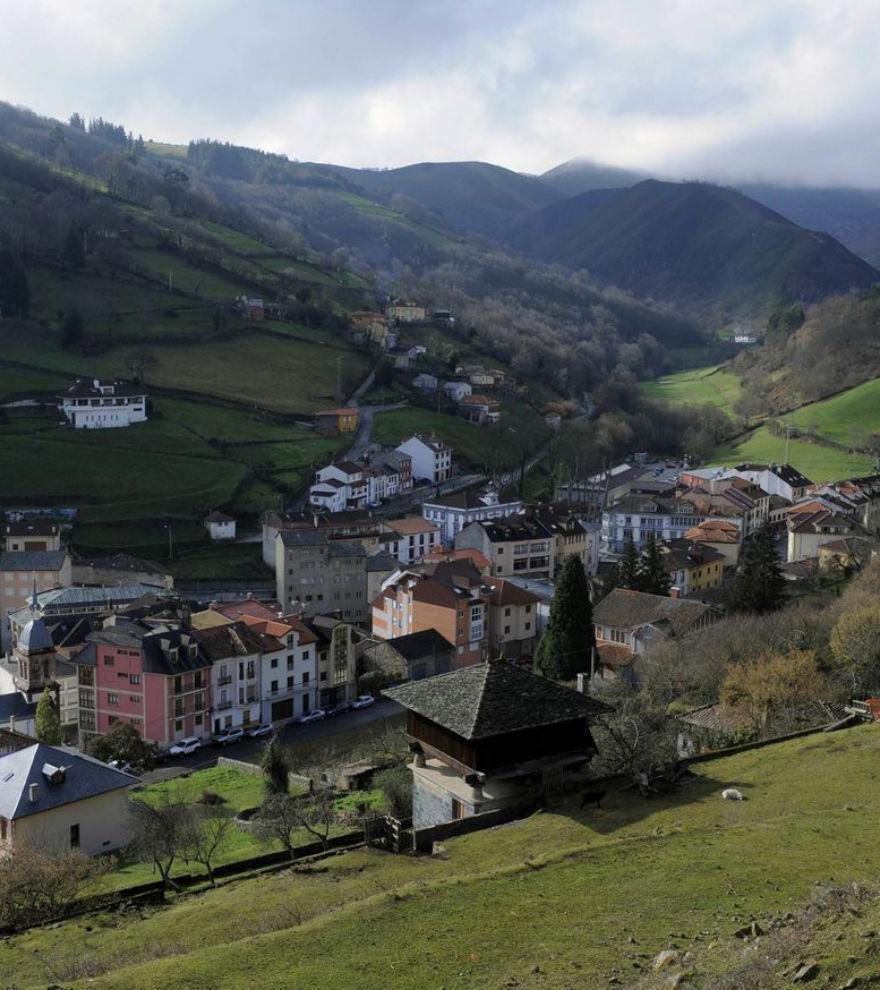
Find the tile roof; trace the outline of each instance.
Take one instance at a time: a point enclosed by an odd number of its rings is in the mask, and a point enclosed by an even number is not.
[[[226,625],[210,627],[192,631],[192,635],[210,661],[214,661],[250,655],[267,651],[272,652],[283,647],[275,642],[266,646],[263,637],[243,620]]]
[[[235,601],[223,602],[212,605],[211,610],[231,619],[237,619],[245,615],[263,619],[277,619],[280,608],[274,603],[268,604],[253,598],[245,598]]]
[[[509,581],[501,579],[493,579],[488,582],[491,591],[489,597],[490,604],[500,606],[517,606],[538,603],[541,599],[531,592]]]
[[[19,819],[130,786],[138,782],[137,778],[71,749],[38,743],[16,751],[0,755],[0,816],[12,820]],[[36,801],[30,801],[31,784],[36,785]]]
[[[0,552],[0,571],[59,571],[68,557],[65,550],[57,551],[16,551]]]
[[[609,709],[602,703],[505,661],[493,661],[456,670],[385,690],[383,694],[407,708],[466,740],[474,741],[577,719],[589,719]]]
[[[682,633],[713,612],[711,607],[701,602],[685,598],[671,598],[618,588],[613,590],[594,607],[593,618],[595,624],[621,629],[633,629],[658,623],[668,623],[674,633]]]
[[[438,532],[439,528],[436,524],[419,516],[410,516],[402,519],[388,520],[385,523],[388,528],[401,535],[412,535],[422,533]]]
[[[481,571],[488,569],[490,565],[488,558],[479,550],[475,548],[459,548],[461,549],[445,550],[441,549],[432,551],[424,555],[423,562],[428,563],[433,563],[463,561],[468,561]]]

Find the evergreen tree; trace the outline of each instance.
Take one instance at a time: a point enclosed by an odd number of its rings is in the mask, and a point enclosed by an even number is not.
[[[270,739],[263,753],[261,764],[267,796],[284,795],[288,794],[290,764],[279,733],[275,732]]]
[[[670,576],[664,564],[663,555],[653,533],[648,536],[645,550],[639,562],[638,569],[638,590],[657,595],[668,596],[670,589]]]
[[[732,611],[763,613],[775,611],[781,608],[784,602],[784,579],[780,568],[774,533],[768,524],[754,533],[745,548],[731,592],[729,604]]]
[[[74,128],[83,131],[87,130],[85,121],[79,113],[75,112],[69,116],[69,125]]]
[[[40,697],[37,707],[35,719],[35,734],[38,741],[48,745],[61,745],[62,739],[60,720],[53,693],[46,687]]]
[[[84,325],[82,317],[78,310],[74,308],[66,315],[62,324],[61,339],[61,344],[64,349],[73,349],[81,346],[83,337]]]
[[[538,645],[535,656],[535,670],[549,679],[563,681],[573,680],[579,672],[590,672],[595,639],[592,611],[588,582],[581,559],[575,555],[570,555],[566,559],[557,582],[551,606],[548,625]]]
[[[616,567],[616,587],[632,590],[640,590],[639,557],[634,545],[631,534],[626,536],[623,554]]]

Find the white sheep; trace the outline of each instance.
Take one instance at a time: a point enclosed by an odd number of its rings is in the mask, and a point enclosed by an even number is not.
[[[736,801],[740,801],[744,800],[744,796],[741,791],[735,788],[727,788],[721,792],[722,799]]]

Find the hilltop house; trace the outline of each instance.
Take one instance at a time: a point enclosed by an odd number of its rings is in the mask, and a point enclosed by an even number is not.
[[[14,855],[16,849],[28,845],[61,851],[79,849],[91,856],[101,855],[122,847],[128,843],[129,808],[127,792],[139,779],[76,751],[36,743],[0,755],[0,856]]]
[[[442,384],[442,389],[452,401],[459,403],[467,396],[471,395],[473,390],[470,383],[463,381],[449,381]]]
[[[236,535],[236,520],[232,517],[218,511],[214,511],[207,516],[204,521],[205,527],[208,531],[211,539],[215,541],[231,539],[234,539]]]
[[[67,424],[79,429],[115,428],[129,426],[134,423],[147,421],[147,396],[142,386],[115,380],[90,379],[80,378],[58,396],[58,406]]]
[[[503,660],[497,660],[387,689],[383,694],[407,708],[407,732],[413,757],[413,828],[418,830],[492,811],[517,812],[562,789],[566,778],[583,770],[597,752],[589,722],[607,708],[590,697],[557,684]]]
[[[27,551],[31,552],[56,551],[61,550],[61,532],[59,523],[51,518],[29,517],[21,520],[8,522],[4,525],[5,551],[9,553]]]

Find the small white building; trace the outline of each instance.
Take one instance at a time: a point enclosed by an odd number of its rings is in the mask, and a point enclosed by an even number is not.
[[[79,429],[92,429],[125,427],[147,420],[146,402],[147,398],[144,387],[117,380],[90,379],[80,378],[58,396],[60,410],[67,424]]]
[[[39,849],[62,850],[80,849],[90,856],[101,855],[122,847],[129,841],[129,807],[127,791],[138,779],[73,750],[36,743],[34,745],[0,755],[0,856],[14,855],[16,848],[27,844]]]
[[[472,394],[473,389],[470,383],[463,381],[449,381],[442,384],[442,389],[455,403],[460,402],[463,398]]]
[[[452,473],[452,448],[438,437],[416,434],[397,446],[397,451],[410,456],[412,463],[411,473],[414,480],[426,480],[431,483],[435,484],[448,480]]]
[[[232,517],[218,511],[214,511],[205,518],[204,523],[205,527],[208,531],[211,539],[215,541],[235,539],[236,535],[236,520]]]

